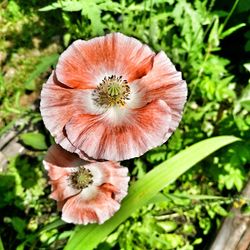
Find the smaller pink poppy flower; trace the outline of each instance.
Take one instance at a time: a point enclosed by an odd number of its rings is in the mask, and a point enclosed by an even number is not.
[[[128,175],[128,169],[119,165],[119,163],[109,161],[97,162],[96,161],[90,162],[85,161],[78,157],[78,155],[66,151],[58,145],[52,145],[49,150],[43,162],[49,176],[52,187],[52,192],[50,197],[58,202],[58,209],[62,211],[62,220],[69,223],[80,224],[98,223],[101,224],[110,218],[120,207],[120,203],[127,193],[129,179]]]

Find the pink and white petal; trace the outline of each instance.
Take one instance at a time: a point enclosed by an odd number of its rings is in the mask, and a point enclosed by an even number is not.
[[[122,200],[127,194],[128,185],[129,177],[123,177],[123,180],[120,180],[125,184],[125,182],[124,180],[127,179],[126,183],[126,187],[122,187],[127,189],[120,189],[119,185],[116,186],[109,183],[105,183],[99,187],[99,190],[107,195],[109,195],[111,198],[120,203]],[[117,178],[117,183],[119,180],[119,178]]]
[[[142,77],[147,74],[152,67],[153,59],[155,54],[147,45],[143,44],[138,40],[132,37],[126,36],[120,33],[113,33],[106,36],[107,40],[113,40],[114,47],[109,49],[112,55],[111,60],[113,60],[113,64],[110,64],[110,69],[115,68],[116,72],[115,71],[116,75],[120,75],[129,82]]]
[[[127,195],[128,191],[128,185],[130,178],[128,177],[111,177],[110,179],[109,177],[109,182],[104,184],[100,187],[103,191],[104,192],[110,192],[112,196],[111,197],[115,200],[120,203],[125,196]]]
[[[86,197],[83,192],[79,194],[68,199],[64,205],[62,211],[62,220],[69,223],[80,224],[98,223],[101,224],[108,219],[120,208],[120,204],[105,193],[104,193],[96,187],[97,193],[92,197]]]
[[[58,201],[63,201],[69,198],[70,197],[75,195],[81,192],[81,190],[78,190],[72,187],[68,175],[65,175],[56,180],[52,180],[50,181],[52,188],[52,192],[50,196],[50,198],[51,198]]]
[[[172,118],[173,122],[170,128],[172,132],[178,125],[178,124],[181,119],[181,115],[187,96],[187,87],[186,82],[182,79],[181,72],[178,72],[175,67],[165,53],[161,51],[154,57],[154,61],[152,69],[148,73],[147,75],[142,78],[131,83],[131,85],[135,85],[137,86],[136,90],[138,93],[134,95],[143,96],[140,100],[144,100],[144,103],[148,103],[152,101],[160,99],[165,101],[172,111]]]
[[[126,167],[122,167],[118,162],[106,161],[102,162],[97,162],[86,165],[85,164],[85,168],[89,169],[93,175],[93,184],[91,185],[99,186],[103,185],[107,187],[107,185],[111,185],[114,193],[114,199],[119,202],[126,196],[128,188],[128,183],[130,178],[128,176],[128,170]]]
[[[76,115],[66,124],[65,129],[68,138],[73,145],[90,156],[96,159],[102,159],[119,161],[140,156],[150,149],[160,145],[168,139],[169,135],[169,128],[171,121],[171,117],[172,111],[165,102],[161,100],[157,100],[141,108],[137,109],[131,110],[123,116],[119,123],[117,122],[114,123],[112,117],[107,112],[102,115]]]
[[[59,58],[58,63],[56,67],[56,75],[59,81],[71,88],[84,89],[94,89],[98,83],[97,80],[97,76],[102,75],[103,68],[101,67],[100,63],[94,65],[96,54],[97,51],[94,51],[94,46],[92,49],[90,45],[95,44],[96,39],[101,39],[99,38],[95,38],[88,41],[78,40],[75,41],[63,52]],[[90,54],[95,57],[92,59]]]
[[[85,164],[85,163],[86,162],[79,158],[77,154],[74,154],[67,151],[58,145],[54,144],[49,149],[44,159],[43,163],[46,169],[51,180],[56,180],[64,176],[68,176],[73,172],[77,171],[78,170],[78,166]]]
[[[45,168],[48,172],[48,175],[51,180],[56,180],[62,177],[63,176],[68,175],[70,173],[69,169],[65,168],[66,169],[57,166],[48,162],[44,160],[43,163],[43,164]]]
[[[90,170],[90,171],[93,176],[93,181],[92,185],[97,186],[99,186],[103,184],[106,180],[104,173],[104,169],[106,168],[106,165],[110,164],[109,161],[104,161],[106,162],[100,162],[102,163],[96,162],[92,162],[94,163],[87,164],[84,166],[85,168]]]
[[[59,81],[72,88],[85,89],[94,89],[102,80],[106,76],[114,75],[121,76],[126,80],[131,81],[142,77],[152,68],[152,59],[154,54],[150,48],[139,41],[137,39],[126,36],[120,33],[112,33],[105,36],[94,38],[87,41],[79,40],[76,41],[65,50],[60,57],[56,69],[56,74]]]
[[[126,167],[122,167],[118,162],[106,161],[102,161],[104,162],[95,162],[85,165],[85,168],[89,169],[93,175],[94,179],[93,180],[93,185],[99,186],[103,184],[104,183],[108,183],[106,182],[113,184],[112,179],[112,178],[116,179],[117,178],[123,178],[128,176],[128,170]]]
[[[56,79],[54,72],[53,71],[46,84],[44,84],[42,90],[41,95],[41,99],[40,108],[44,123],[46,127],[55,138],[55,141],[68,151],[73,152],[77,149],[69,142],[69,140],[65,136],[64,132],[64,128],[65,124],[69,121],[74,114],[89,113],[93,114],[102,112],[95,105],[92,99],[92,91],[88,91],[76,90],[65,87]]]

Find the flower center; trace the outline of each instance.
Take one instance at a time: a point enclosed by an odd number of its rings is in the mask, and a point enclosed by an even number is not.
[[[130,88],[128,84],[127,80],[123,80],[121,75],[118,77],[114,75],[113,75],[109,77],[105,77],[102,81],[97,87],[94,91],[93,94],[94,100],[98,106],[110,107],[113,106],[124,106],[126,102],[126,100],[129,100]]]
[[[71,174],[70,177],[71,184],[73,188],[78,189],[82,189],[86,188],[91,184],[93,183],[93,176],[89,169],[87,169],[82,166],[80,166],[78,171]]]

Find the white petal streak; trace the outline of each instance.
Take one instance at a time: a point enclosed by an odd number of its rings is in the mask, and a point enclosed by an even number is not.
[[[103,169],[105,166],[100,165],[102,164],[96,163],[91,163],[93,164],[88,164],[84,166],[86,167],[84,168],[89,169],[93,176],[93,184],[91,185],[98,186],[99,186],[105,182],[105,178]]]
[[[97,187],[92,184],[93,185],[88,186],[87,188],[83,189],[82,190],[79,194],[80,197],[79,198],[84,201],[90,200],[94,198],[96,196],[97,196],[99,191]]]

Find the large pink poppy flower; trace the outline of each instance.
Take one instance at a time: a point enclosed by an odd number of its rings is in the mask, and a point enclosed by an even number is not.
[[[87,162],[78,157],[77,155],[64,150],[58,145],[53,145],[50,148],[43,162],[50,178],[50,182],[52,186],[52,191],[51,198],[52,198],[58,201],[58,207],[62,212],[62,220],[69,223],[80,224],[97,223],[101,224],[112,216],[120,207],[120,203],[127,193],[129,179],[128,175],[128,168],[119,166],[119,163],[109,161],[95,162]]]
[[[140,156],[150,149],[164,143],[178,126],[187,94],[186,83],[164,52],[156,54],[147,46],[135,39],[119,33],[113,33],[102,37],[98,37],[87,41],[77,40],[62,53],[55,70],[43,88],[41,95],[41,111],[45,125],[59,144],[67,150],[78,153],[82,157],[87,156],[97,159],[114,160],[118,161]]]

